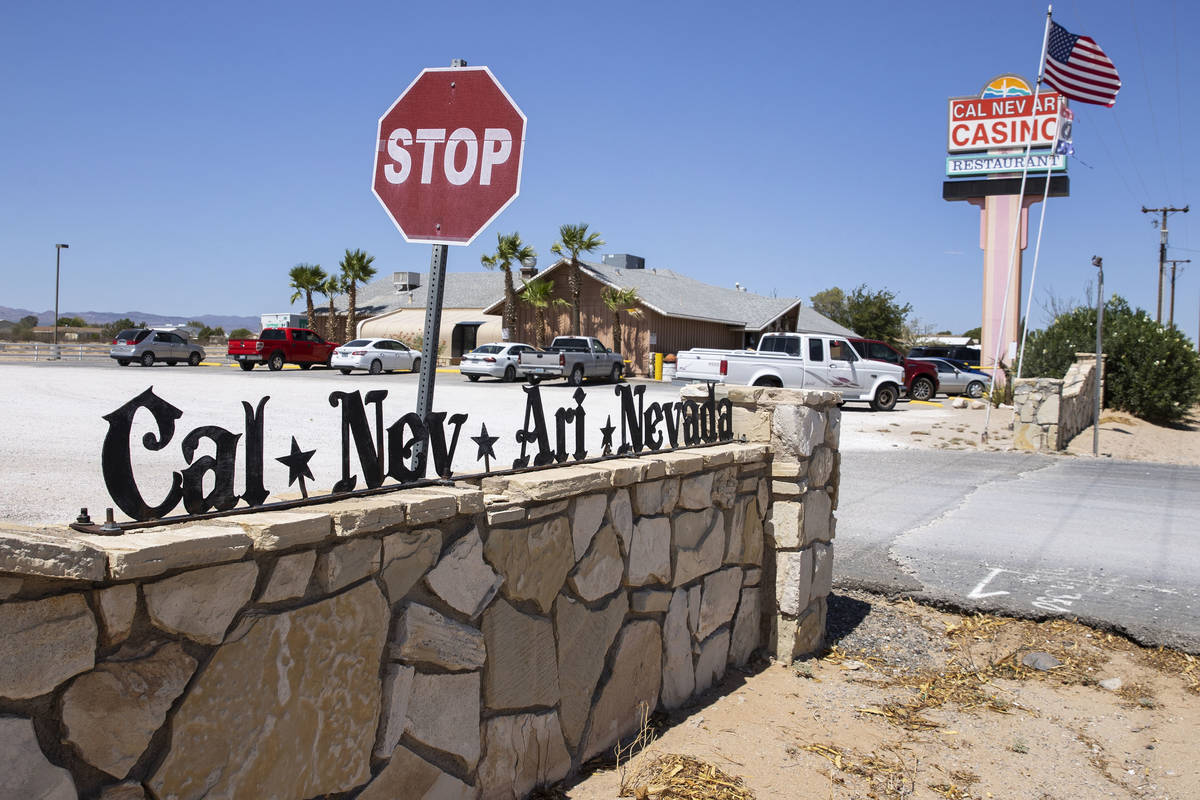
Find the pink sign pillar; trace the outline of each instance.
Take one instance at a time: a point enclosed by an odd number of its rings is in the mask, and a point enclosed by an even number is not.
[[[991,373],[998,385],[1004,382],[1004,374],[996,365],[997,343],[1002,365],[1011,366],[1010,348],[1018,341],[1020,320],[1022,253],[1028,242],[1028,208],[1041,200],[1041,196],[1025,196],[1023,200],[1017,194],[968,198],[968,202],[980,208],[980,247],[984,253],[982,296],[981,351],[983,368]],[[1012,250],[1015,241],[1018,248],[1014,259]],[[1008,284],[1007,303],[1005,288],[1006,280]],[[1021,227],[1018,235],[1015,226]]]

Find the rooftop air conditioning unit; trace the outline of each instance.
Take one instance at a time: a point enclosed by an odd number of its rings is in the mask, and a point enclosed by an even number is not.
[[[393,272],[393,285],[396,292],[399,293],[411,290],[420,287],[420,273],[416,272]]]
[[[619,269],[628,269],[632,270],[636,269],[645,270],[645,258],[634,255],[626,254],[606,254],[602,256],[602,263],[609,266]]]

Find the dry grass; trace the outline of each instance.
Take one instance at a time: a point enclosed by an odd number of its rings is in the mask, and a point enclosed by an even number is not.
[[[622,782],[620,797],[633,797],[637,800],[754,800],[754,795],[744,787],[742,779],[730,776],[713,765],[689,756],[676,754],[663,754],[655,757],[639,768],[628,782]]]

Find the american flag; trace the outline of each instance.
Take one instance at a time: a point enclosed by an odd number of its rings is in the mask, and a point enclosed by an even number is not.
[[[1049,36],[1043,72],[1044,83],[1069,98],[1082,102],[1113,107],[1122,82],[1113,63],[1092,38],[1072,34],[1059,24],[1053,23]]]

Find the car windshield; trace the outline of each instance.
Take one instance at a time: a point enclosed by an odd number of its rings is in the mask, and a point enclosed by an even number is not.
[[[366,346],[370,344],[370,340],[362,339],[357,339],[347,343],[342,347],[362,347]]]
[[[282,329],[266,329],[268,330],[263,330],[259,338],[263,340],[286,340],[286,332]]]
[[[138,341],[145,336],[148,331],[141,329],[125,329],[118,333],[115,338],[121,340],[128,341],[133,340]]]
[[[484,345],[474,349],[471,353],[480,354],[493,354],[500,353],[503,348],[499,345]]]

